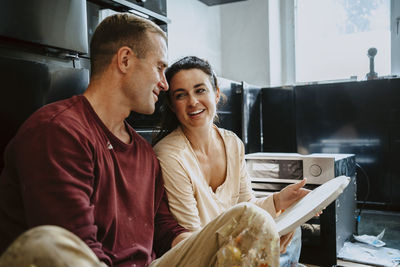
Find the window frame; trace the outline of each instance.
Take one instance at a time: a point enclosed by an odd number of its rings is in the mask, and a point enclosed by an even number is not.
[[[280,5],[281,9],[280,15],[281,35],[281,48],[282,54],[281,58],[282,62],[282,85],[292,85],[297,83],[296,74],[296,35],[295,24],[296,20],[295,13],[297,0],[282,0]],[[390,0],[390,20],[391,42],[391,62],[390,71],[392,76],[400,76],[400,1],[396,1]]]

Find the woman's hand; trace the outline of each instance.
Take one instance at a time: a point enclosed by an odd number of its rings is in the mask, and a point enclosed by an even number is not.
[[[273,197],[276,211],[279,212],[279,211],[287,209],[289,207],[294,203],[306,195],[311,191],[302,187],[306,184],[306,179],[304,178],[303,180],[298,182],[294,184],[289,185],[284,188],[279,192],[278,193],[274,193]]]
[[[281,254],[286,252],[287,247],[290,243],[294,235],[294,231],[293,231],[289,233],[280,237],[280,252]]]

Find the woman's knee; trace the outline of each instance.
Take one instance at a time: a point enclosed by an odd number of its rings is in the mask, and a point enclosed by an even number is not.
[[[241,263],[242,266],[259,266],[269,264],[266,266],[279,266],[279,237],[274,220],[266,211],[251,203],[241,203],[228,210],[226,216],[231,216],[234,220],[233,225],[229,225],[227,232],[224,228],[218,232],[220,236],[219,240],[221,248],[217,256],[217,261],[223,265],[231,264],[235,265],[231,261],[234,257],[233,253],[238,256],[234,263]]]
[[[235,222],[235,227],[237,230],[246,228],[256,232],[263,233],[267,234],[277,239],[279,236],[276,229],[276,225],[274,220],[270,214],[264,210],[253,203],[244,202],[238,204],[234,206],[226,212],[225,216],[229,218],[233,218]]]

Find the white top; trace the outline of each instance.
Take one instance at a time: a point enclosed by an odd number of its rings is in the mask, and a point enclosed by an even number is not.
[[[238,203],[247,201],[252,202],[270,213],[274,219],[276,216],[275,208],[272,195],[265,198],[255,198],[251,187],[251,183],[246,168],[244,156],[244,146],[242,142],[233,132],[226,130],[217,128],[225,145],[227,160],[227,169],[225,181],[214,192],[204,178],[196,156],[188,140],[182,131],[180,127],[178,128],[158,142],[154,148],[161,165],[164,181],[169,203],[170,209],[172,213],[180,225],[191,231],[195,231],[200,229],[224,211]]]

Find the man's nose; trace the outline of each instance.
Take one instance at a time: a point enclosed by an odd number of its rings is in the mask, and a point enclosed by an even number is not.
[[[166,79],[165,74],[166,73],[163,73],[160,81],[158,84],[159,89],[165,91],[167,91],[169,87],[169,86]]]

